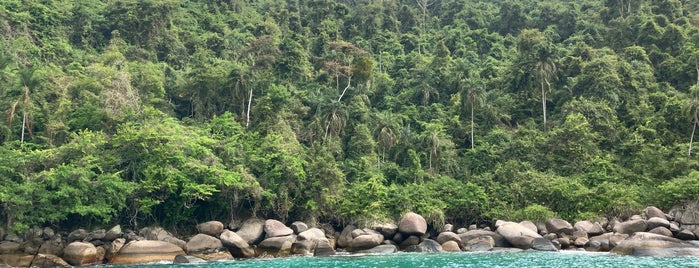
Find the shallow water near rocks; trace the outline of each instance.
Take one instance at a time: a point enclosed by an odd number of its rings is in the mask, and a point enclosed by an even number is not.
[[[522,252],[455,253],[400,253],[385,255],[368,255],[360,256],[346,255],[327,257],[295,257],[271,259],[240,260],[236,261],[212,262],[201,264],[169,265],[111,266],[102,267],[179,267],[183,268],[204,267],[208,268],[221,267],[269,267],[273,268],[310,267],[356,268],[373,267],[501,267],[514,267],[518,268],[537,267],[643,267],[699,267],[699,257],[667,257],[663,258],[622,256],[605,253],[592,253],[577,251],[547,252],[526,251]]]

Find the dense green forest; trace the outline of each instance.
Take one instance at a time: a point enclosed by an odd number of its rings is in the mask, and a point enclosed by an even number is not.
[[[569,220],[623,215],[651,204],[664,208],[699,197],[699,158],[693,147],[699,118],[699,1],[681,0],[284,0],[0,0],[0,149],[0,219],[9,229],[20,230],[36,225],[87,227],[119,223],[136,228],[154,224],[174,228],[211,219],[228,221],[253,215],[278,219],[336,223],[392,220],[410,210],[421,214],[433,223],[483,223],[493,219],[540,219],[556,215]]]

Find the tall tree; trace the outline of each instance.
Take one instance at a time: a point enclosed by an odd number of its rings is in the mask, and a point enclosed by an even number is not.
[[[541,95],[541,100],[543,116],[543,124],[545,130],[547,127],[547,92],[551,92],[551,81],[554,77],[557,71],[557,66],[555,62],[556,53],[554,45],[549,37],[537,29],[528,29],[522,31],[518,37],[518,49],[521,57],[523,57],[524,63],[533,71],[532,75],[538,78]]]

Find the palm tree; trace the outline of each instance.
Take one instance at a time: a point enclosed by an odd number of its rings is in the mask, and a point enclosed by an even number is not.
[[[382,111],[374,114],[376,125],[374,129],[374,134],[377,140],[382,148],[381,156],[382,160],[385,160],[385,154],[387,150],[391,150],[396,143],[399,137],[402,123],[402,118],[389,111]]]
[[[551,79],[557,71],[557,66],[553,60],[553,56],[551,52],[546,49],[542,48],[539,53],[536,64],[539,74],[541,90],[543,117],[544,131],[547,127],[546,99],[546,92],[551,90],[551,86],[550,81]]]
[[[529,76],[538,78],[540,86],[543,115],[543,120],[544,130],[548,129],[547,128],[546,101],[546,93],[551,90],[551,81],[557,71],[557,67],[554,61],[556,52],[550,37],[541,32],[537,29],[527,29],[522,31],[518,37],[518,50],[520,54],[520,62],[525,69]]]
[[[19,109],[22,113],[22,120],[20,142],[23,143],[25,139],[25,132],[33,136],[33,104],[31,97],[32,90],[38,87],[41,81],[34,69],[23,69],[18,72],[22,88],[22,92],[20,97],[12,105],[8,111],[8,117],[9,125],[11,125],[14,117]]]
[[[699,124],[699,80],[697,84],[698,85],[693,86],[691,90],[694,96],[693,100],[690,102],[692,110],[693,110],[692,114],[693,126],[692,132],[690,138],[688,153],[690,157],[693,152],[693,139],[695,135],[696,129]]]

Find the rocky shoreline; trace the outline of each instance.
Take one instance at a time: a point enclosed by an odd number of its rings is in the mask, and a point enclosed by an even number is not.
[[[67,234],[61,234],[50,228],[32,228],[22,236],[0,233],[0,267],[39,267],[80,266],[104,264],[122,265],[158,262],[187,263],[221,260],[279,257],[295,255],[331,256],[337,254],[388,254],[398,252],[459,252],[466,251],[477,252],[503,249],[556,251],[563,250],[607,251],[618,254],[640,256],[699,256],[699,202],[673,208],[668,214],[655,207],[649,207],[640,215],[634,215],[625,219],[613,219],[607,222],[580,221],[573,224],[561,219],[549,219],[545,223],[496,221],[495,226],[479,228],[475,225],[456,229],[450,223],[431,231],[423,217],[414,213],[407,213],[397,225],[393,223],[374,224],[363,229],[349,224],[341,230],[325,225],[310,227],[302,222],[293,222],[288,226],[278,220],[253,218],[247,219],[238,226],[226,225],[218,221],[205,222],[196,226],[197,234],[185,239],[178,238],[160,227],[148,227],[137,231],[123,230],[118,225],[108,230],[100,229],[89,232],[83,229],[75,230]]]

